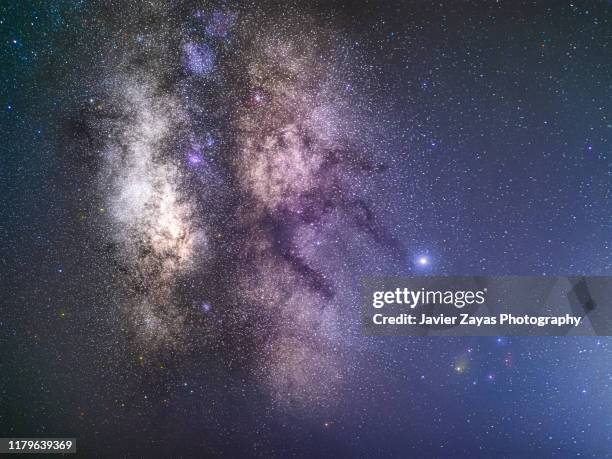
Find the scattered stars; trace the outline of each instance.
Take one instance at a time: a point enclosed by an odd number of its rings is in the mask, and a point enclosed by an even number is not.
[[[2,259],[8,279],[0,328],[8,340],[0,385],[10,406],[0,414],[0,425],[12,435],[46,434],[74,418],[74,432],[89,449],[108,455],[199,455],[210,451],[230,457],[240,450],[267,457],[283,452],[366,457],[391,456],[501,456],[578,454],[591,457],[611,448],[606,392],[611,384],[608,338],[373,338],[360,335],[356,286],[362,277],[376,275],[610,274],[610,131],[609,4],[599,2],[556,6],[502,1],[456,9],[439,3],[407,4],[266,2],[210,5],[152,0],[145,2],[88,2],[16,3],[0,11],[5,38],[3,195]],[[182,432],[181,445],[157,438],[169,422]]]

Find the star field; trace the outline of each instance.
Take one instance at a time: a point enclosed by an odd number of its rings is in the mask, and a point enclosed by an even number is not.
[[[609,338],[365,338],[360,331],[359,278],[372,275],[611,275],[610,222],[612,59],[612,5],[608,2],[367,2],[84,1],[68,2],[13,2],[0,7],[0,121],[4,138],[0,157],[2,302],[0,321],[0,436],[76,437],[82,454],[108,456],[261,456],[568,457],[608,457],[611,447],[612,373]]]

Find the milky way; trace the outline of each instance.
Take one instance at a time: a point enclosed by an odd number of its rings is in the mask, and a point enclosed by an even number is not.
[[[469,337],[444,339],[364,336],[360,326],[360,279],[375,276],[586,276],[611,274],[612,84],[611,2],[561,2],[369,0],[22,0],[0,5],[1,84],[0,225],[0,437],[76,437],[79,454],[88,457],[538,457],[559,456],[604,457],[612,448],[610,421],[611,342],[604,337]]]
[[[319,21],[291,16],[275,19],[248,12],[212,8],[172,12],[181,26],[175,29],[162,27],[157,35],[131,35],[115,66],[98,78],[97,104],[85,121],[97,141],[97,189],[107,213],[96,230],[109,246],[115,265],[115,298],[138,353],[180,352],[197,345],[195,337],[203,331],[209,344],[202,351],[219,350],[230,365],[248,371],[280,404],[316,405],[316,400],[332,403],[349,369],[352,335],[357,320],[346,313],[356,308],[355,253],[382,251],[384,259],[396,244],[378,228],[376,211],[368,201],[369,178],[384,170],[384,165],[374,160],[374,143],[367,125],[373,124],[352,93],[352,79],[362,58],[345,36]],[[141,14],[162,14],[155,7]],[[230,349],[242,350],[234,356]]]
[[[127,110],[121,117],[127,120],[119,122],[103,149],[103,173],[99,181],[105,195],[111,225],[110,240],[118,246],[118,258],[125,270],[125,280],[134,294],[134,299],[128,302],[129,315],[134,324],[138,339],[145,338],[149,344],[174,340],[181,333],[182,315],[175,305],[174,286],[177,277],[189,271],[196,256],[205,257],[206,234],[196,215],[197,203],[182,186],[181,166],[166,150],[175,148],[173,135],[175,130],[180,130],[183,116],[174,99],[147,94],[153,89],[134,82],[120,83],[119,104]]]

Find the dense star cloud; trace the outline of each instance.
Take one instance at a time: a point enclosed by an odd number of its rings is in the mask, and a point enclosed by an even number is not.
[[[0,436],[78,436],[78,450],[89,456],[256,456],[479,457],[492,451],[515,457],[554,456],[561,452],[602,458],[612,446],[609,424],[610,352],[607,338],[570,339],[365,337],[360,330],[360,278],[383,275],[609,275],[612,268],[609,235],[611,96],[610,25],[612,10],[606,2],[554,5],[542,2],[280,1],[12,1],[0,7],[2,122],[6,150],[2,155],[0,247],[4,310],[0,317]]]
[[[133,82],[119,83],[118,105],[126,110],[121,119],[110,128],[109,137],[100,151],[102,161],[99,188],[108,209],[109,222],[107,235],[116,247],[118,261],[123,268],[118,280],[134,293],[125,306],[139,337],[150,341],[171,341],[181,332],[182,316],[175,304],[174,290],[177,277],[189,271],[193,264],[194,257],[205,257],[206,235],[196,216],[197,204],[183,187],[180,164],[168,154],[167,149],[175,149],[173,133],[181,127],[181,107],[170,98],[152,96],[146,92],[153,90]]]
[[[91,230],[105,241],[114,264],[115,301],[131,332],[134,347],[144,353],[181,352],[194,345],[193,336],[201,326],[208,335],[221,334],[231,346],[250,347],[249,372],[281,404],[297,404],[314,410],[318,401],[331,404],[345,374],[351,338],[338,325],[344,313],[355,305],[355,268],[341,261],[357,238],[370,247],[367,253],[392,250],[398,245],[377,226],[377,209],[366,201],[366,182],[385,168],[373,161],[375,144],[368,136],[368,115],[355,104],[349,85],[362,59],[342,34],[316,19],[299,21],[297,17],[263,18],[260,13],[199,9],[179,17],[178,28],[166,30],[162,40],[151,38],[142,50],[138,31],[126,39],[120,61],[92,83],[98,86],[94,109],[79,121],[96,140],[93,153],[88,143],[80,155],[96,158],[96,190],[106,214]],[[210,322],[222,321],[209,331]],[[348,327],[356,327],[356,316]]]
[[[339,74],[337,44],[343,40],[313,22],[300,25],[285,20],[282,26],[275,26],[272,34],[264,34],[254,41],[246,62],[247,86],[252,93],[249,103],[240,109],[237,118],[237,154],[232,163],[238,185],[245,196],[245,206],[239,210],[241,224],[251,229],[243,247],[246,269],[240,277],[242,301],[264,311],[265,318],[271,319],[272,335],[266,341],[262,356],[263,375],[281,398],[330,396],[342,378],[344,361],[333,349],[340,347],[342,332],[338,327],[338,315],[347,305],[342,293],[348,289],[345,269],[337,270],[325,252],[329,244],[350,244],[355,232],[364,232],[369,221],[360,229],[356,224],[359,219],[373,220],[373,214],[363,201],[360,188],[364,144],[357,140],[360,119],[352,119],[357,111],[351,110],[345,82]],[[354,227],[351,235],[339,235],[340,227]]]

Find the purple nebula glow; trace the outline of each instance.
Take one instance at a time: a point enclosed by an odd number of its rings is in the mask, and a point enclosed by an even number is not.
[[[196,152],[192,151],[187,155],[187,157],[188,163],[193,166],[197,166],[201,164],[203,161],[202,155]]]
[[[255,93],[254,97],[254,101],[257,103],[262,103],[264,100],[264,96],[260,93]]]
[[[215,10],[212,14],[210,21],[206,28],[206,32],[208,35],[220,38],[225,38],[229,32],[235,21],[237,17],[236,13],[228,11]]]
[[[209,303],[204,302],[204,303],[201,304],[201,308],[202,312],[207,313],[211,311],[212,307]]]
[[[184,62],[187,69],[192,73],[198,75],[205,75],[211,72],[214,66],[215,60],[214,52],[206,44],[189,42],[183,46]]]

